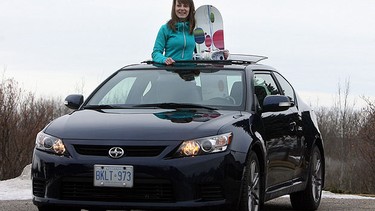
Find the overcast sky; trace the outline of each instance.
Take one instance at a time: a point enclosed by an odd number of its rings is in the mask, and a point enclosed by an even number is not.
[[[153,46],[158,29],[169,19],[172,0],[143,0],[139,1],[121,0],[0,0],[0,77],[13,78],[25,89],[41,96],[55,96],[65,98],[66,95],[80,91],[87,96],[97,85],[115,71],[123,66],[150,59]],[[196,7],[206,4],[212,4],[221,11],[224,21],[225,48],[232,53],[242,53],[268,56],[270,58],[261,62],[276,68],[288,79],[307,102],[316,105],[329,105],[337,92],[339,82],[343,87],[346,80],[350,80],[350,93],[358,99],[362,95],[374,98],[375,62],[375,0],[245,0],[195,0]]]

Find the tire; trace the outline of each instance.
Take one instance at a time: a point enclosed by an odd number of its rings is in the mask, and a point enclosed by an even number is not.
[[[261,207],[263,199],[261,198],[262,194],[261,186],[262,188],[262,181],[260,169],[260,165],[259,160],[257,156],[253,151],[249,155],[245,169],[244,179],[241,192],[241,197],[238,211],[259,211]]]
[[[313,147],[312,155],[310,159],[310,173],[307,185],[305,190],[298,192],[290,194],[290,200],[292,205],[294,209],[299,210],[315,210],[319,207],[321,199],[323,186],[324,182],[324,164],[320,149],[316,146]]]

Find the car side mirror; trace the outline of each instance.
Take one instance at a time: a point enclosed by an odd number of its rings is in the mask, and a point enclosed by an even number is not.
[[[282,95],[269,95],[264,98],[263,105],[263,112],[277,112],[284,111],[288,109],[294,105],[294,103],[290,101],[289,97]]]
[[[64,102],[65,106],[66,106],[71,109],[76,110],[81,106],[84,100],[84,99],[83,95],[75,94],[74,95],[70,95],[66,97]]]

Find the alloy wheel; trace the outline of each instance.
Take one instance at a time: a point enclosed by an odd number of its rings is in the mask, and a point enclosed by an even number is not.
[[[312,195],[314,199],[315,203],[316,202],[320,199],[322,191],[323,176],[322,175],[323,171],[322,170],[322,162],[320,152],[319,150],[315,150],[313,156],[312,162],[313,168],[312,179]]]
[[[259,164],[257,160],[252,160],[251,162],[250,169],[250,173],[248,189],[248,210],[251,211],[257,211],[259,210],[260,200],[260,179],[259,168]]]

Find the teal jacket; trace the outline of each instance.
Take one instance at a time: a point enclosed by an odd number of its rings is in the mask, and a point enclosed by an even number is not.
[[[183,60],[192,60],[195,47],[195,42],[194,35],[189,33],[189,22],[180,22],[176,24],[176,32],[169,28],[167,24],[162,25],[158,33],[153,50],[152,54],[152,58],[154,62],[159,63],[165,63],[165,60],[169,57],[176,61]]]

